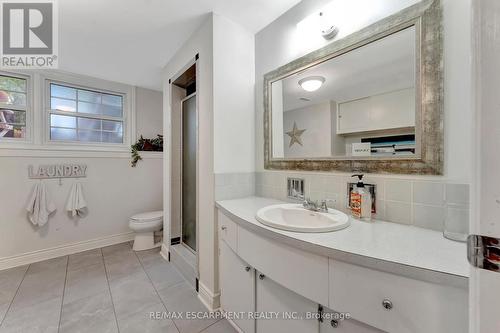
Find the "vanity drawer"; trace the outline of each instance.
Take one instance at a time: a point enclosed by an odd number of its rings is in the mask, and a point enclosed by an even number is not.
[[[353,318],[388,332],[420,332],[431,333],[454,332],[468,332],[468,295],[467,290],[455,287],[430,283],[345,263],[330,259],[330,307],[336,311],[350,313]],[[384,308],[384,300],[386,305],[391,309]]]
[[[273,280],[283,286],[308,299],[321,304],[327,305],[328,299],[328,258],[314,254],[292,247],[286,245],[266,237],[259,236],[243,228],[239,228],[238,239],[238,253],[242,259]]]
[[[223,240],[233,251],[237,252],[237,240],[238,228],[237,224],[229,219],[229,218],[219,211],[218,214],[218,232],[221,240]]]

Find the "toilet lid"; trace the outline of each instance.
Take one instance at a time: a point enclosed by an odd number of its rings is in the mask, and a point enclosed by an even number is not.
[[[147,212],[138,214],[131,217],[130,219],[135,221],[144,222],[156,220],[164,218],[163,217],[163,211],[154,211],[152,212]]]

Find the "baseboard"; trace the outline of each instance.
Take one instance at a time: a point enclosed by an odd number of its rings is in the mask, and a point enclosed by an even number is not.
[[[199,288],[198,297],[200,300],[205,306],[209,311],[217,311],[220,307],[220,293],[213,294],[200,280],[199,283]]]
[[[169,258],[169,250],[167,245],[163,243],[162,243],[161,247],[160,254],[166,261],[170,261]]]
[[[11,268],[58,257],[103,247],[125,242],[129,241],[134,239],[134,231],[121,234],[113,235],[75,243],[60,246],[26,253],[19,255],[4,258],[0,258],[0,270]]]
[[[170,258],[170,262],[175,266],[190,285],[194,288],[196,286],[195,282],[198,275],[197,268],[194,261],[196,260],[195,254],[191,253],[183,244],[180,244],[169,247]]]
[[[226,318],[227,320],[234,329],[239,333],[246,333],[244,332],[236,325],[232,319],[228,318]]]

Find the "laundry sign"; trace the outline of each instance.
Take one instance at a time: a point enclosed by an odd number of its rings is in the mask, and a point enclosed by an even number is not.
[[[77,178],[86,177],[86,173],[87,167],[85,164],[56,164],[54,165],[41,165],[36,168],[35,169],[32,165],[28,166],[28,172],[29,178],[36,179],[64,178]]]

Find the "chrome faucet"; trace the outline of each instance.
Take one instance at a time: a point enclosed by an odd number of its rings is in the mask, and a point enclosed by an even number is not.
[[[326,213],[328,212],[328,208],[327,203],[330,202],[336,202],[336,200],[330,199],[323,199],[319,205],[317,201],[312,201],[311,199],[307,198],[306,198],[303,203],[303,207],[308,210],[316,212],[321,212]]]
[[[305,198],[303,204],[302,204],[305,209],[313,211],[318,211],[318,205],[317,201],[313,201],[309,198]]]

